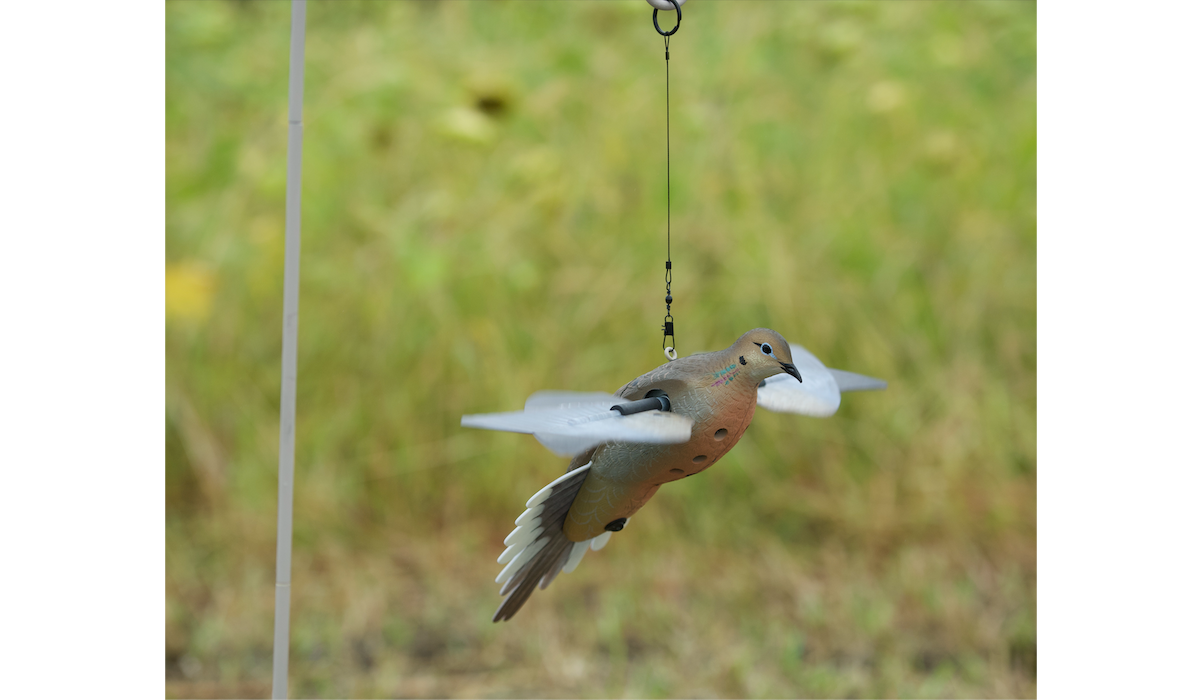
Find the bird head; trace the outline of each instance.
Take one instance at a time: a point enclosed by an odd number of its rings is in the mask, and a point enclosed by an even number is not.
[[[755,382],[759,382],[771,376],[785,372],[803,383],[803,379],[793,362],[789,344],[781,335],[771,329],[759,328],[750,331],[741,336],[731,349],[737,358],[738,363],[744,366],[750,376]]]

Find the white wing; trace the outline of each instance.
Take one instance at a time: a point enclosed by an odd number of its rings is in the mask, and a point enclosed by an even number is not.
[[[758,387],[758,405],[771,411],[792,413],[816,417],[827,417],[832,415],[840,408],[841,392],[884,389],[887,382],[869,377],[839,370],[829,370],[815,356],[800,345],[789,343],[793,360],[804,382],[799,382],[789,375],[781,374],[770,377]]]
[[[603,393],[585,393],[554,391],[543,391],[530,396],[523,411],[500,413],[465,415],[461,421],[462,426],[522,433],[530,433],[545,446],[560,456],[573,456],[605,442],[628,442],[673,444],[687,442],[691,436],[692,419],[674,413],[650,411],[623,416],[610,408],[619,403],[629,403],[626,399]]]
[[[577,406],[598,404],[603,405],[606,409],[618,403],[628,402],[626,400],[606,392],[580,392],[547,390],[536,392],[529,396],[524,407],[526,411],[550,409],[558,409]]]
[[[841,392],[881,390],[886,389],[888,382],[878,379],[842,370],[830,369],[829,371],[834,377],[838,387]]]
[[[781,374],[770,377],[758,387],[758,405],[771,411],[791,413],[816,417],[827,417],[832,415],[839,409],[841,396],[835,381],[827,369],[820,371],[806,371],[797,361],[796,364],[804,382],[799,382],[793,377],[787,374]]]

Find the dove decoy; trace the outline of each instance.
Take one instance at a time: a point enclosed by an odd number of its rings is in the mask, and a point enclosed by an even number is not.
[[[712,466],[736,444],[750,424],[757,404],[770,410],[822,417],[832,415],[840,405],[841,392],[884,389],[886,382],[854,373],[828,369],[812,354],[768,328],[749,330],[726,350],[694,354],[667,363],[631,381],[613,395],[601,393],[539,392],[531,396],[522,412],[462,416],[463,426],[529,433],[558,454],[573,457],[566,472],[529,499],[497,562],[505,565],[496,581],[506,597],[494,615],[493,622],[511,619],[537,587],[546,588],[560,572],[572,572],[588,549],[600,550],[664,484],[697,474]],[[657,397],[656,410],[643,410],[642,400]]]

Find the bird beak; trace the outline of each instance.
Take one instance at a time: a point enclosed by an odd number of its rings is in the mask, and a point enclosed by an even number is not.
[[[800,383],[804,382],[797,368],[794,364],[790,363],[780,363],[784,371],[788,374],[796,378]]]

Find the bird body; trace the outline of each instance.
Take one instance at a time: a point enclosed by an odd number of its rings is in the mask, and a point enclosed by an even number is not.
[[[498,561],[506,565],[496,580],[506,598],[492,620],[506,620],[516,613],[535,589],[547,587],[561,571],[572,572],[588,549],[599,550],[664,484],[696,474],[712,466],[738,442],[747,429],[759,404],[774,410],[826,417],[838,409],[841,391],[880,389],[886,386],[882,381],[847,372],[831,371],[800,346],[793,347],[775,331],[761,328],[749,331],[726,350],[697,354],[671,361],[631,381],[613,395],[541,392],[530,397],[525,412],[463,416],[464,426],[533,433],[544,444],[560,453],[574,455],[567,472],[530,498]],[[617,405],[656,396],[667,397],[670,411],[623,415]]]
[[[590,462],[592,466],[568,514],[564,529],[567,539],[577,543],[601,535],[608,524],[620,518],[630,518],[666,483],[697,474],[713,465],[737,443],[748,428],[756,408],[758,383],[770,376],[784,372],[783,365],[792,365],[786,340],[770,329],[757,329],[742,336],[737,343],[722,351],[696,354],[669,362],[627,383],[615,395],[634,401],[656,391],[669,397],[672,412],[693,419],[690,440],[676,444],[620,442],[603,444],[575,459],[582,464]],[[777,359],[761,353],[762,343],[781,356]]]

